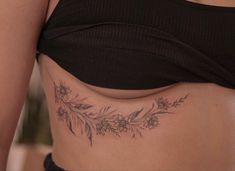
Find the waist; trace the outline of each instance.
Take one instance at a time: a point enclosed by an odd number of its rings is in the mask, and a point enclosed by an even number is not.
[[[96,114],[105,107],[111,106],[111,110],[116,109],[116,112],[126,118],[136,111],[140,111],[141,107],[145,109],[140,114],[142,117],[146,112],[150,110],[154,101],[162,97],[165,100],[158,104],[166,107],[168,102],[172,104],[176,101],[181,101],[177,107],[170,107],[156,118],[145,118],[149,122],[149,126],[143,121],[142,126],[147,126],[146,129],[139,128],[140,133],[135,132],[135,137],[133,137],[132,127],[128,126],[122,117],[108,121],[118,123],[120,127],[112,127],[119,129],[116,136],[109,128],[109,122],[103,122],[99,130],[94,131],[90,131],[92,138],[92,144],[91,146],[88,127],[81,123],[74,131],[76,135],[71,131],[69,125],[65,122],[59,122],[56,112],[58,108],[54,103],[52,91],[47,91],[51,121],[51,127],[54,139],[53,152],[55,161],[59,166],[73,170],[90,170],[94,171],[103,170],[119,170],[138,171],[147,170],[151,171],[162,170],[176,171],[180,170],[184,171],[189,170],[193,171],[205,169],[209,171],[215,171],[219,168],[225,170],[234,169],[234,145],[235,139],[232,132],[235,126],[234,114],[235,108],[234,90],[227,89],[211,84],[204,84],[182,83],[170,89],[150,95],[145,97],[125,100],[120,100],[104,97],[85,88],[77,83],[70,82],[70,87],[75,94],[77,93],[82,97],[89,97],[85,103],[94,106],[93,114]],[[186,94],[190,95],[184,99]],[[80,129],[83,128],[83,134]],[[158,112],[161,110],[154,110]]]

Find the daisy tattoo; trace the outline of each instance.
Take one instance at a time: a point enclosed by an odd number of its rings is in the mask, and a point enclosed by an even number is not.
[[[189,97],[189,93],[175,100],[171,101],[167,98],[163,97],[156,97],[153,101],[150,108],[141,108],[133,111],[128,114],[123,114],[116,109],[114,109],[110,106],[105,106],[101,108],[95,112],[91,110],[95,106],[86,102],[87,97],[83,98],[78,94],[72,96],[72,90],[62,80],[58,84],[54,83],[55,102],[58,106],[56,113],[59,121],[63,122],[67,126],[69,131],[74,135],[85,134],[92,147],[94,135],[100,136],[111,135],[115,136],[120,137],[124,134],[128,135],[133,138],[139,137],[143,137],[143,131],[147,130],[151,130],[159,126],[159,118],[168,114],[173,114],[173,111],[171,109],[175,108],[181,105]]]

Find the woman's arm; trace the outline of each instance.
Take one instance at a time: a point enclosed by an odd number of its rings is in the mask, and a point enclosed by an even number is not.
[[[1,0],[0,3],[0,170],[3,171],[6,169],[6,163],[9,150],[21,110],[26,96],[27,90],[35,59],[37,40],[45,17],[48,1],[46,0]]]

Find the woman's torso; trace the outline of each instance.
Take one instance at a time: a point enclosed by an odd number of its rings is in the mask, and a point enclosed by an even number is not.
[[[234,90],[211,83],[190,83],[182,82],[159,88],[146,90],[112,90],[104,88],[98,88],[84,83],[62,68],[55,62],[45,55],[41,53],[40,58],[40,68],[43,85],[47,99],[50,116],[51,127],[53,139],[53,158],[57,164],[63,168],[70,170],[103,171],[107,170],[140,171],[144,170],[153,171],[159,170],[170,171],[186,170],[194,171],[198,170],[202,171],[231,170],[235,169],[235,139],[233,132],[235,125],[235,94]]]
[[[95,92],[87,87],[77,79],[65,72],[52,61],[46,57],[42,57],[41,70],[43,80],[43,84],[47,98],[50,116],[51,126],[54,141],[53,152],[53,157],[55,161],[59,166],[73,170],[140,170],[150,170],[154,171],[159,170],[186,170],[214,170],[230,170],[234,169],[234,147],[235,139],[234,135],[235,121],[235,95],[234,90],[228,89],[212,84],[203,84],[183,83],[177,84],[168,89],[143,97],[132,99],[119,100],[104,96]],[[62,106],[55,103],[55,98],[53,82],[49,76],[49,72],[56,84],[63,80],[65,86],[69,87],[72,91],[69,96],[70,99],[74,98],[78,93],[80,98],[87,98],[83,104],[94,105],[89,111],[94,113],[105,107],[111,106],[111,110],[117,109],[121,115],[126,116],[135,111],[140,110],[143,106],[147,112],[151,108],[155,98],[162,97],[168,99],[170,103],[188,94],[187,98],[178,107],[169,107],[168,111],[174,112],[172,114],[160,114],[158,118],[158,122],[157,126],[150,129],[141,130],[143,137],[140,137],[136,132],[136,139],[132,138],[129,128],[126,133],[124,129],[120,137],[108,131],[103,134],[96,135],[97,132],[92,131],[93,142],[91,147],[86,133],[81,134],[77,131],[77,136],[73,135],[65,121],[61,121],[58,116],[58,108]],[[124,92],[119,92],[118,96],[127,94]],[[141,96],[140,92],[137,96]],[[144,114],[144,111],[139,114]]]

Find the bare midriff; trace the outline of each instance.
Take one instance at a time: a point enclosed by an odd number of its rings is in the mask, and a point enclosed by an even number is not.
[[[215,6],[228,7],[235,7],[235,1],[233,0],[184,0],[186,1],[190,1],[194,3],[198,3],[204,5],[204,4],[209,5]]]
[[[65,169],[73,171],[190,171],[228,171],[235,170],[235,137],[234,133],[235,127],[235,91],[212,83],[192,83],[182,82],[169,86],[160,88],[137,91],[138,90],[121,90],[97,87],[83,82],[62,68],[56,63],[45,55],[41,54],[40,61],[40,69],[43,87],[47,98],[53,142],[52,157],[56,164]]]

